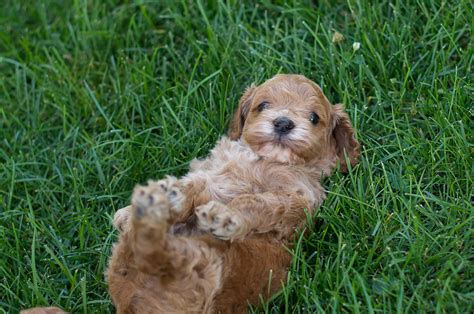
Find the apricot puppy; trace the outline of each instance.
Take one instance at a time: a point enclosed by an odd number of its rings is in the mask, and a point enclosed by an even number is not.
[[[284,247],[289,246],[296,229],[305,222],[305,209],[311,213],[324,201],[325,193],[319,181],[330,174],[339,162],[341,171],[347,171],[349,165],[355,165],[359,155],[359,143],[355,140],[351,123],[341,105],[331,105],[318,85],[301,75],[278,75],[258,86],[251,86],[245,91],[231,124],[228,136],[222,137],[206,159],[192,161],[188,174],[181,178],[169,177],[159,181],[149,181],[147,186],[137,186],[133,192],[131,205],[118,211],[114,218],[114,224],[120,231],[119,241],[114,247],[107,272],[110,293],[118,313],[235,313],[246,312],[248,304],[258,304],[261,296],[267,298],[281,287],[281,282],[285,281],[291,257]]]

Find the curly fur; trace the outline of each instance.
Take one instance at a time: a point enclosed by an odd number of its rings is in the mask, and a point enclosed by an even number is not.
[[[114,218],[114,224],[120,232],[118,243],[114,247],[107,272],[107,278],[112,299],[119,313],[224,312],[229,313],[246,312],[248,304],[259,304],[260,297],[267,298],[277,291],[286,279],[290,256],[286,249],[291,243],[295,230],[305,222],[305,209],[311,213],[324,201],[325,193],[320,181],[334,170],[338,162],[342,171],[355,164],[359,155],[359,143],[355,140],[351,123],[341,105],[331,105],[317,84],[300,75],[278,75],[259,86],[251,86],[245,91],[231,124],[228,136],[222,137],[207,158],[193,161],[188,174],[179,179],[168,177],[160,181],[150,181],[147,186],[137,186],[132,196],[132,205],[118,211]],[[275,132],[274,121],[282,115],[294,121],[294,128],[287,134],[282,135]],[[317,113],[320,122],[313,124],[309,119],[311,112]],[[264,110],[258,110],[262,101],[267,104]]]

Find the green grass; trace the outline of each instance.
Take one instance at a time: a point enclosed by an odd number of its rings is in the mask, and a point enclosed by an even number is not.
[[[103,274],[116,235],[110,222],[115,210],[127,204],[134,184],[169,174],[182,175],[193,158],[206,155],[227,124],[244,88],[253,82],[261,82],[279,72],[304,74],[319,83],[332,102],[343,102],[353,120],[362,149],[361,163],[348,175],[336,174],[325,181],[329,196],[308,227],[311,232],[296,243],[290,276],[282,293],[261,308],[269,312],[397,312],[472,313],[474,305],[473,162],[473,85],[472,4],[468,1],[354,1],[264,1],[259,5],[230,1],[20,1],[6,0],[0,11],[0,307],[5,313],[36,305],[56,304],[72,312],[113,312]],[[336,45],[330,40],[337,29],[346,40]],[[361,42],[361,49],[354,51],[353,42]]]

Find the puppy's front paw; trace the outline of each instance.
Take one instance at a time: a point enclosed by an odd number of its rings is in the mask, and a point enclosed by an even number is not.
[[[198,218],[199,226],[200,230],[209,231],[216,237],[223,240],[233,240],[243,235],[245,227],[242,220],[237,213],[233,212],[230,208],[223,204],[215,201],[212,201],[196,208],[196,214]]]
[[[157,221],[167,220],[173,215],[181,212],[184,196],[179,188],[179,183],[177,179],[173,177],[169,177],[158,181],[148,181],[148,185],[144,186],[136,186],[132,195],[133,218],[137,220],[143,220],[145,217]]]

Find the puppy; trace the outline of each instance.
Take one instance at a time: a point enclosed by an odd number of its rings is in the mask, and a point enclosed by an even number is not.
[[[278,75],[258,86],[250,86],[242,96],[227,137],[221,138],[206,159],[191,161],[189,173],[182,178],[168,177],[159,181],[149,181],[146,186],[137,186],[132,195],[131,206],[119,210],[114,216],[114,224],[120,231],[119,239],[113,250],[107,274],[110,293],[118,313],[235,313],[246,312],[248,304],[258,305],[262,297],[267,298],[277,291],[285,281],[291,258],[285,246],[290,246],[295,230],[304,224],[306,210],[311,214],[324,201],[325,193],[320,181],[331,173],[338,164],[342,172],[356,164],[359,154],[359,143],[355,140],[351,122],[341,105],[331,105],[318,85],[301,75]]]

